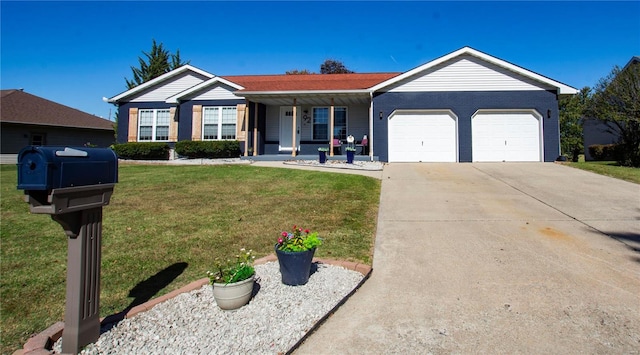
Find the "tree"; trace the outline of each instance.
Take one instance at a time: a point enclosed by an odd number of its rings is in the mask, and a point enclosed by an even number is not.
[[[564,97],[560,99],[559,104],[560,133],[561,139],[561,148],[562,154],[569,156],[576,163],[579,155],[583,150],[583,128],[581,122],[590,97],[591,89],[585,86],[577,95],[573,95],[569,97]]]
[[[134,79],[130,80],[125,77],[127,88],[130,89],[164,74],[183,65],[189,64],[189,61],[185,62],[181,61],[179,50],[176,51],[176,54],[172,54],[164,48],[162,43],[159,44],[153,39],[151,51],[143,53],[146,58],[138,57],[139,64],[140,68],[131,67]]]
[[[315,73],[308,71],[310,70],[305,69],[301,70],[296,69],[289,71],[287,71],[284,73],[287,75],[298,75],[309,74],[313,74]]]
[[[608,128],[609,132],[615,134],[619,137],[620,150],[619,165],[640,167],[640,63],[634,58],[624,69],[615,66],[607,77],[600,80],[595,88],[587,110],[587,115],[602,121]]]
[[[324,63],[321,64],[320,69],[320,74],[334,74],[355,73],[347,68],[342,62],[335,60],[331,59],[327,59]]]

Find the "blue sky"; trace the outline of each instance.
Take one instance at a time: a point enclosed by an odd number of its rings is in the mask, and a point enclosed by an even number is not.
[[[624,66],[633,55],[640,55],[640,2],[578,2],[480,2],[389,2],[343,1],[321,2],[217,2],[124,1],[18,2],[1,0],[1,41],[0,84],[1,89],[23,88],[27,92],[101,117],[114,119],[114,106],[103,102],[102,97],[112,97],[126,90],[125,78],[132,78],[130,66],[138,66],[138,57],[150,49],[153,38],[173,52],[179,49],[182,58],[197,67],[217,75],[262,74],[279,74],[291,69],[307,69],[318,72],[320,64],[327,58],[337,59],[356,72],[404,72],[462,47],[468,46],[577,88],[594,85],[616,65]]]

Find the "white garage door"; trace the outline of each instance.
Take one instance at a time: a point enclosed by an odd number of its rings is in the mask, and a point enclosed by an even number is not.
[[[472,118],[472,141],[473,161],[481,162],[524,161],[541,161],[541,130],[540,126],[541,116],[534,110],[510,111],[489,111],[479,110]]]
[[[452,112],[448,111],[395,111],[389,118],[389,162],[457,162],[456,116]]]

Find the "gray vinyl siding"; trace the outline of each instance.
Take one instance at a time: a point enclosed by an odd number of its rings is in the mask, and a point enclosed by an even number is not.
[[[472,136],[471,117],[478,109],[536,109],[543,117],[544,161],[553,161],[560,155],[559,138],[558,103],[555,91],[514,91],[464,92],[408,92],[400,93],[388,92],[374,95],[374,117],[373,121],[374,131],[374,153],[382,161],[388,161],[388,117],[396,109],[434,109],[451,110],[458,116],[458,162],[472,162]],[[378,118],[381,111],[384,118]],[[550,118],[546,118],[549,111]]]
[[[150,102],[165,101],[167,98],[201,83],[210,78],[188,71],[174,78],[169,79],[155,86],[149,88],[139,93],[132,97],[127,99],[128,102]]]
[[[236,100],[239,98],[232,93],[237,90],[227,85],[222,84],[218,84],[207,88],[205,91],[201,92],[190,98],[190,100],[194,101],[211,100]]]
[[[515,73],[499,66],[470,55],[464,55],[445,62],[399,82],[392,86],[384,89],[385,92],[430,92],[437,91],[441,92],[462,91],[519,91],[548,90],[553,88],[531,79]]]

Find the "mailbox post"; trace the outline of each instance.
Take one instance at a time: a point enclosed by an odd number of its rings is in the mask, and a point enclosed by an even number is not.
[[[100,333],[99,306],[101,253],[102,207],[108,205],[115,185],[118,179],[118,161],[115,152],[107,148],[82,148],[32,146],[22,149],[18,156],[18,188],[25,191],[25,201],[29,203],[31,213],[51,215],[52,219],[60,224],[68,238],[67,273],[65,320],[63,335],[62,352],[77,354],[82,347],[98,340]]]

